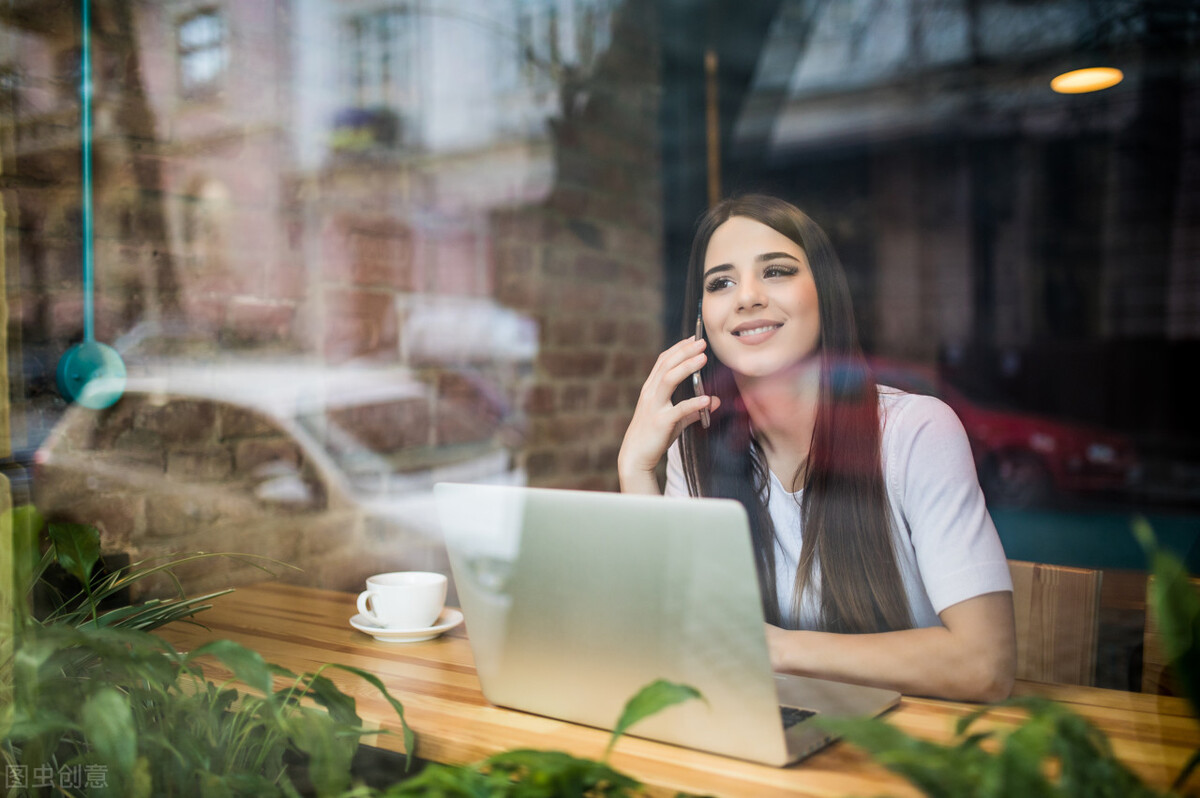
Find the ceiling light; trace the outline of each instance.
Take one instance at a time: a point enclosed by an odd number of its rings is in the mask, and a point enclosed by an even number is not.
[[[1123,74],[1119,69],[1104,67],[1097,67],[1074,70],[1061,74],[1051,80],[1051,88],[1056,92],[1066,94],[1076,94],[1097,91],[1108,88],[1115,85],[1123,80]]]

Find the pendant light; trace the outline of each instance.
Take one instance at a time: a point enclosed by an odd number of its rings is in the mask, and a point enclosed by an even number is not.
[[[126,368],[117,350],[94,339],[94,261],[92,171],[92,140],[91,117],[93,93],[90,45],[90,25],[89,0],[82,0],[82,43],[80,92],[81,104],[83,285],[84,340],[67,350],[59,361],[57,369],[57,387],[64,398],[89,408],[100,409],[111,406],[122,396],[126,382]]]

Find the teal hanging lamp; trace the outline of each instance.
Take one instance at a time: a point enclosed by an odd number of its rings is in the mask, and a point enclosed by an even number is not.
[[[84,341],[67,350],[59,361],[57,372],[57,385],[60,393],[65,399],[93,409],[106,408],[118,401],[124,392],[126,381],[126,369],[120,354],[110,346],[96,341],[94,335],[94,262],[92,164],[92,103],[93,95],[91,61],[89,0],[82,0],[82,44],[80,89],[81,107],[82,173],[82,220]]]

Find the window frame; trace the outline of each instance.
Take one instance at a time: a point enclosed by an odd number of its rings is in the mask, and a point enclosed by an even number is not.
[[[196,8],[177,18],[174,29],[178,95],[185,101],[213,99],[223,90],[229,70],[231,57],[230,30],[226,15],[220,7],[212,5]],[[215,21],[217,34],[213,39],[194,44],[185,42],[184,31],[187,26],[205,18],[210,18]],[[216,53],[217,65],[206,79],[193,82],[187,66],[189,60],[207,53]]]

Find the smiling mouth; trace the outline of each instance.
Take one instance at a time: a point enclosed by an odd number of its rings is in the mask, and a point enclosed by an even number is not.
[[[782,324],[768,324],[748,329],[740,330],[735,330],[732,334],[736,337],[751,336],[764,334],[775,330],[782,326]]]

